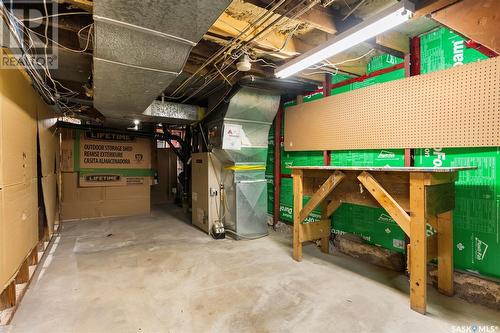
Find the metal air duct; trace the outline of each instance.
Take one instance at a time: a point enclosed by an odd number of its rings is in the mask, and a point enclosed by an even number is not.
[[[94,0],[95,44],[93,73],[94,87],[94,106],[109,120],[120,121],[134,119],[148,120],[143,113],[150,105],[181,72],[193,46],[195,46],[213,23],[222,13],[232,0],[192,0],[174,1],[154,0],[142,1],[120,0]]]

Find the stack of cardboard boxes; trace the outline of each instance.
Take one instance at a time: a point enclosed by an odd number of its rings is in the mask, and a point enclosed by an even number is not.
[[[61,153],[62,188],[61,193],[61,220],[67,220],[148,214],[150,210],[150,189],[152,172],[151,165],[151,155],[152,143],[150,139],[136,137],[132,135],[98,131],[64,130],[62,134]]]
[[[37,149],[37,103],[43,103],[33,90],[27,77],[21,71],[13,69],[2,69],[0,73],[0,292],[11,282],[20,267],[38,242]]]

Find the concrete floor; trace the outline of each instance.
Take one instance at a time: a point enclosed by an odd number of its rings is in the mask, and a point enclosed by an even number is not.
[[[52,332],[335,332],[457,332],[457,326],[483,325],[500,325],[500,313],[461,300],[440,295],[431,286],[428,293],[428,314],[424,316],[409,310],[408,284],[405,276],[341,255],[325,255],[313,246],[306,246],[304,261],[298,264],[291,259],[291,241],[288,235],[274,233],[269,237],[251,241],[213,240],[189,224],[180,209],[170,207],[154,210],[151,217],[132,217],[65,223],[49,254],[44,260],[10,326],[1,329],[6,332]]]

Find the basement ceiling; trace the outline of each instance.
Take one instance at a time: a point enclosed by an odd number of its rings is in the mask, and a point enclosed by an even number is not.
[[[397,0],[251,0],[217,1],[220,14],[202,24],[193,18],[207,10],[199,10],[198,15],[184,17],[175,11],[182,8],[166,8],[163,1],[144,2],[109,0],[60,0],[56,10],[60,17],[49,19],[49,26],[57,30],[58,46],[49,41],[49,48],[57,46],[59,58],[59,68],[51,70],[52,77],[72,92],[58,102],[59,109],[67,114],[93,117],[101,111],[108,119],[124,117],[129,122],[154,99],[205,106],[210,95],[224,95],[244,75],[253,75],[261,77],[273,77],[274,68],[324,42],[376,12],[395,3]],[[440,11],[444,7],[451,9],[460,2],[456,0],[421,0],[415,18],[372,41],[361,44],[328,60],[331,64],[325,64],[318,68],[306,70],[296,76],[300,80],[321,83],[325,71],[345,73],[351,76],[365,75],[367,62],[373,57],[384,52],[391,52],[400,55],[408,50],[408,38],[434,29],[438,24],[429,15]],[[198,38],[188,38],[194,45],[183,49],[188,59],[182,62],[182,52],[174,51],[160,39],[143,40],[137,29],[125,39],[114,38],[125,33],[102,23],[101,17],[119,21],[129,16],[132,26],[141,26],[169,34],[170,29],[163,22],[162,17],[170,13],[173,18],[167,21],[179,26],[197,22]],[[253,66],[249,72],[239,72],[236,67],[239,58],[246,54],[250,58]],[[127,56],[133,60],[124,75],[114,75],[112,70],[116,63],[127,63]],[[181,74],[169,75],[159,72],[146,75],[138,74],[139,67],[149,67]],[[38,22],[30,27],[32,33],[43,34],[44,25]],[[168,68],[171,59],[178,59],[178,69]],[[158,12],[158,19],[146,19],[149,12]],[[145,53],[153,55],[150,63],[143,63]],[[101,3],[108,6],[104,14],[100,8]],[[185,39],[182,27],[177,34]],[[25,2],[14,5],[18,7],[27,6]],[[142,102],[132,96],[143,96]],[[110,38],[103,38],[103,30]],[[471,10],[471,18],[477,13]],[[38,10],[43,13],[43,8],[38,6]],[[467,31],[459,31],[466,36]],[[491,0],[478,0],[485,3]]]

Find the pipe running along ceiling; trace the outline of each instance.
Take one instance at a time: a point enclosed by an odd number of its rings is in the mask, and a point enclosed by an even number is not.
[[[95,46],[93,72],[94,94],[94,106],[111,122],[127,123],[134,119],[148,121],[148,116],[142,114],[150,105],[182,71],[191,50],[208,30],[215,20],[219,17],[232,0],[220,0],[216,1],[204,0],[165,1],[159,0],[138,1],[124,0],[95,0],[93,17],[95,24]]]

